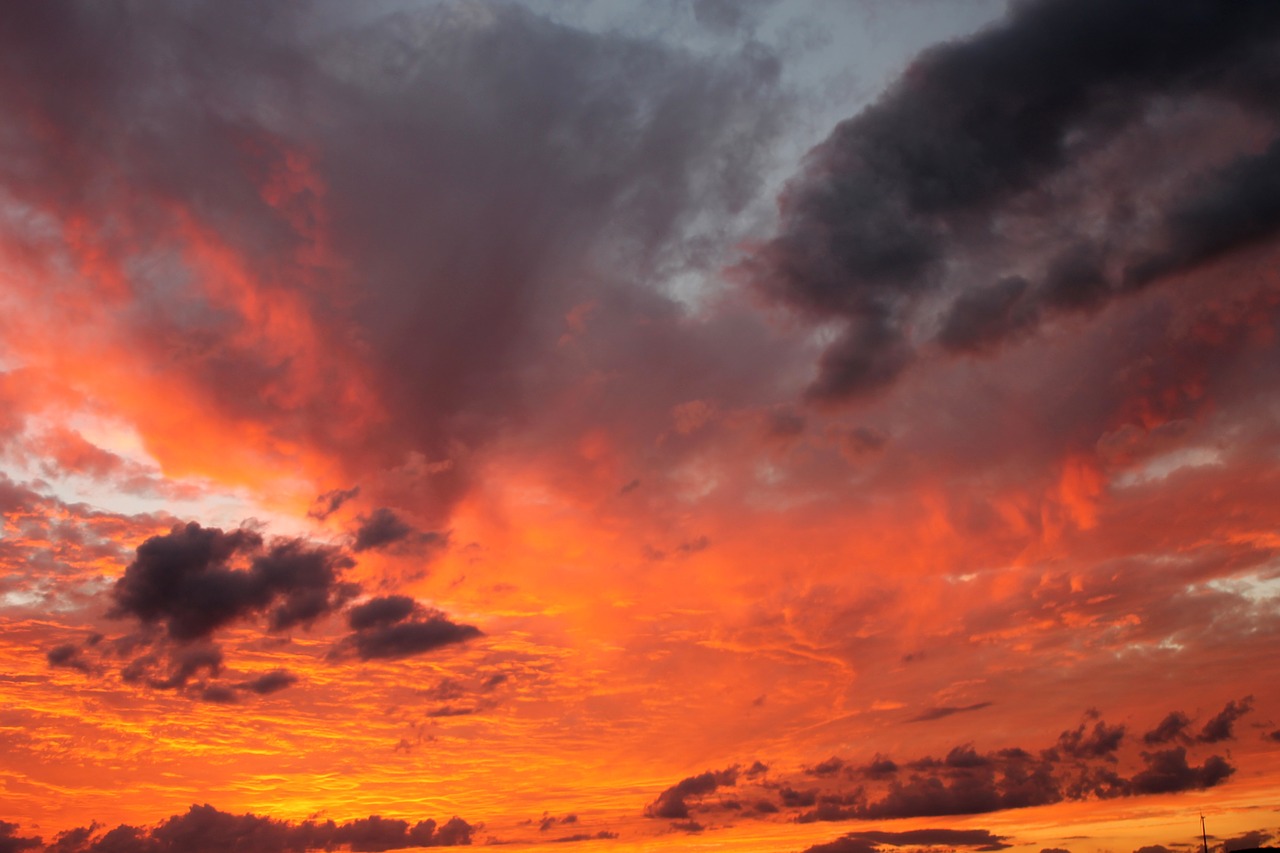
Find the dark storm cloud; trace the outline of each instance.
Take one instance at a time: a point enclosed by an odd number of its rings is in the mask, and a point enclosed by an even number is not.
[[[270,630],[277,631],[308,624],[338,608],[355,590],[340,580],[340,572],[354,564],[338,550],[297,540],[277,540],[266,546],[260,534],[243,528],[229,532],[192,523],[175,526],[169,534],[151,537],[138,547],[136,556],[112,590],[114,605],[109,615],[118,618],[132,616],[146,625],[163,623],[170,638],[181,643],[209,637],[217,629],[250,616],[267,613]],[[236,562],[248,562],[248,568],[234,568]]]
[[[747,273],[768,293],[816,320],[838,320],[844,330],[824,352],[811,393],[818,398],[841,398],[874,390],[893,381],[912,362],[922,341],[931,340],[952,351],[982,351],[1029,332],[1052,313],[1090,308],[1171,272],[1186,269],[1273,235],[1280,229],[1280,140],[1260,154],[1239,151],[1225,164],[1183,169],[1169,207],[1159,200],[1166,174],[1150,181],[1135,169],[1121,188],[1072,177],[1087,159],[1133,130],[1165,133],[1156,115],[1162,103],[1190,97],[1213,99],[1267,123],[1277,115],[1271,92],[1280,62],[1280,9],[1266,3],[1042,0],[1014,5],[1007,21],[965,39],[925,51],[880,101],[840,125],[817,147],[781,199],[781,232],[746,263]],[[1082,187],[1113,199],[1112,216],[1127,204],[1146,218],[1116,222],[1104,240],[1085,233],[1072,220],[1084,198]],[[1015,235],[1035,232],[1037,239],[1021,247]],[[985,282],[969,267],[988,270]],[[1049,201],[1036,208],[1034,193]]]
[[[1196,740],[1203,743],[1215,743],[1234,738],[1234,723],[1252,709],[1253,696],[1247,696],[1237,702],[1233,700],[1229,701],[1221,712],[1206,722]]]
[[[233,815],[206,804],[192,805],[186,813],[172,816],[149,830],[123,824],[101,834],[97,825],[62,833],[46,853],[221,853],[232,850],[242,853],[282,853],[286,851],[348,849],[352,851],[385,851],[405,848],[468,845],[472,840],[473,826],[455,816],[441,826],[431,819],[415,822],[371,816],[342,823],[309,821],[295,823],[252,814]],[[0,830],[9,825],[0,823]]]
[[[348,610],[348,621],[354,632],[341,641],[333,652],[338,658],[350,652],[363,660],[404,658],[483,636],[483,632],[474,626],[454,623],[442,612],[424,607],[414,600],[405,596],[395,595],[371,599]]]
[[[731,786],[736,784],[739,772],[737,765],[718,771],[707,771],[701,774],[683,779],[678,783],[662,792],[644,811],[647,816],[656,818],[689,819],[688,797],[699,797],[712,793],[722,786]]]

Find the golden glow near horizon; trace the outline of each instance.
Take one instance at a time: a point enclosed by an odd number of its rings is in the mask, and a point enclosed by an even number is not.
[[[1274,92],[1280,5],[1088,2],[771,4],[699,0],[629,13],[601,0],[558,8],[468,1],[380,8],[38,4],[0,23],[0,486],[0,853],[174,853],[408,849],[465,843],[536,849],[887,853],[892,850],[1192,853],[1204,813],[1216,853],[1280,840],[1280,337],[1280,144]]]

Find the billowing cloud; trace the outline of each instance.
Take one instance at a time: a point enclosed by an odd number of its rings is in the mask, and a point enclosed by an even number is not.
[[[384,818],[376,815],[340,823],[311,820],[295,823],[249,813],[236,815],[205,805],[191,805],[187,813],[172,816],[150,829],[122,825],[105,832],[96,827],[76,829],[61,834],[47,850],[51,853],[210,853],[214,851],[238,850],[247,853],[283,853],[290,850],[319,849],[344,849],[354,851],[383,851],[417,847],[470,845],[473,827],[457,816],[441,825],[431,818],[412,824],[405,820]]]
[[[893,382],[929,342],[959,353],[986,350],[1021,337],[1056,315],[1095,309],[1117,297],[1270,236],[1280,227],[1280,196],[1272,167],[1280,141],[1259,153],[1223,144],[1213,132],[1204,133],[1195,155],[1179,160],[1184,176],[1170,183],[1168,172],[1143,167],[1101,176],[1107,158],[1136,159],[1143,138],[1189,140],[1180,120],[1211,132],[1224,115],[1266,126],[1276,118],[1270,80],[1249,71],[1280,42],[1280,15],[1265,6],[1196,2],[1122,6],[1102,1],[1045,0],[1015,6],[1007,20],[970,38],[929,49],[875,104],[839,125],[815,150],[781,199],[782,231],[746,265],[760,287],[807,317],[837,322],[843,331],[826,349],[810,393],[821,398],[843,398],[872,391]],[[1198,115],[1170,117],[1162,107],[1170,97],[1202,99],[1205,108]]]
[[[271,631],[308,625],[338,608],[355,590],[340,579],[342,571],[354,563],[335,549],[284,539],[265,543],[260,533],[244,528],[228,532],[191,523],[175,526],[169,534],[153,537],[139,546],[136,557],[113,587],[113,617],[135,617],[144,624],[162,623],[171,639],[184,643],[209,637],[217,629],[250,616],[266,613]],[[244,568],[233,567],[235,560],[249,564]]]
[[[645,815],[656,818],[689,819],[689,813],[688,798],[701,797],[714,792],[722,786],[731,786],[736,783],[739,771],[737,765],[718,771],[707,771],[698,775],[685,778],[675,785],[663,791],[645,810]]]
[[[449,645],[465,642],[483,635],[477,627],[452,622],[443,612],[423,606],[407,596],[387,596],[369,600],[348,610],[348,621],[353,632],[336,647],[335,652],[339,656],[349,652],[363,660],[404,658],[428,652]]]
[[[1252,709],[1253,696],[1247,696],[1238,701],[1234,700],[1229,701],[1222,711],[1206,722],[1196,739],[1200,742],[1207,743],[1215,743],[1234,738],[1234,724],[1242,717]]]

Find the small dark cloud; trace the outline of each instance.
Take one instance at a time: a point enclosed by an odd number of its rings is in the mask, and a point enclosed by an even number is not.
[[[287,850],[333,849],[343,847],[356,851],[385,851],[409,848],[466,845],[472,842],[473,826],[456,816],[441,826],[430,819],[411,824],[407,821],[372,816],[340,823],[310,820],[295,823],[252,814],[234,815],[206,805],[191,805],[187,813],[172,816],[148,830],[123,824],[99,835],[99,827],[82,828],[60,835],[49,853],[221,853],[232,850],[242,853],[280,853]]]
[[[702,796],[716,791],[719,787],[736,785],[739,769],[736,765],[719,771],[707,771],[699,775],[685,778],[675,785],[665,790],[651,803],[645,809],[646,816],[656,818],[689,819],[688,798]]]
[[[1090,730],[1085,722],[1073,730],[1064,731],[1060,736],[1056,746],[1063,754],[1076,758],[1093,758],[1114,757],[1126,732],[1124,725],[1108,726],[1103,720],[1098,720]]]
[[[1280,728],[1265,735],[1265,738],[1272,741],[1280,742]]]
[[[218,704],[235,704],[238,700],[238,695],[234,688],[225,685],[217,684],[211,684],[202,688],[200,692],[200,697],[202,701]]]
[[[1040,853],[1070,853],[1072,852],[1064,848],[1042,848]]]
[[[943,706],[926,709],[916,716],[911,718],[906,722],[921,722],[937,720],[957,714],[980,710],[990,707],[992,703],[988,701],[965,706]]]
[[[1224,853],[1232,853],[1236,851],[1262,848],[1278,838],[1275,832],[1264,830],[1252,830],[1222,841],[1220,850]]]
[[[808,775],[823,777],[836,775],[846,766],[844,761],[838,757],[832,755],[832,757],[811,767],[805,768],[804,772]]]
[[[260,695],[269,695],[284,689],[298,682],[298,677],[285,669],[276,669],[246,681],[240,682],[237,686],[242,689]]]
[[[392,595],[383,597],[376,597],[350,608],[347,613],[349,626],[356,631],[399,622],[407,618],[419,608],[418,603],[410,597],[401,595]]]
[[[74,669],[84,673],[91,673],[91,665],[81,657],[81,648],[74,644],[61,644],[50,649],[46,654],[46,660],[51,667],[66,668]]]
[[[482,632],[474,626],[454,623],[442,612],[424,607],[409,597],[394,595],[370,600],[354,607],[348,613],[348,621],[354,631],[334,648],[337,657],[349,651],[362,660],[405,658],[482,636]]]
[[[873,843],[864,839],[846,835],[829,842],[813,845],[805,849],[802,853],[878,853],[880,849]]]
[[[553,838],[546,840],[552,843],[570,843],[594,840],[607,840],[616,839],[619,837],[618,833],[606,830],[601,830],[595,833],[581,833]]]
[[[1148,745],[1157,745],[1187,738],[1185,733],[1191,722],[1190,718],[1185,714],[1179,711],[1170,712],[1154,729],[1143,734],[1143,742]]]
[[[677,822],[671,823],[671,827],[676,830],[688,833],[700,833],[705,830],[705,826],[693,820]]]
[[[1234,738],[1234,723],[1252,709],[1253,697],[1248,695],[1239,701],[1229,700],[1224,709],[1208,721],[1197,736],[1196,741],[1203,743],[1215,743]]]
[[[873,779],[880,779],[892,776],[898,772],[899,768],[896,762],[889,758],[880,754],[876,754],[872,761],[860,769],[861,773],[868,778]]]
[[[922,829],[897,832],[875,830],[852,833],[848,837],[860,838],[880,844],[895,846],[954,847],[967,847],[982,851],[993,851],[1009,848],[1010,844],[1005,843],[1007,837],[995,835],[985,830]]]
[[[641,480],[637,479],[633,479],[622,486],[619,490],[619,494],[624,495],[632,492],[641,487]]]
[[[358,496],[360,490],[358,486],[343,490],[334,490],[323,493],[316,498],[308,512],[308,516],[322,521],[335,512],[348,501]]]
[[[436,532],[420,532],[401,518],[390,508],[382,507],[377,509],[367,517],[361,516],[359,520],[360,524],[355,533],[352,548],[357,553],[368,550],[383,549],[398,543],[405,544],[426,545],[439,542],[443,537]]]

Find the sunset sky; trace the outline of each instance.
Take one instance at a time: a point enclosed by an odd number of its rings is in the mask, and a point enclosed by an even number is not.
[[[793,852],[1196,853],[1203,813],[1214,853],[1280,841],[1280,2],[1206,0],[462,0],[178,0],[9,3],[0,26],[0,853],[270,853],[500,844],[519,849]]]

